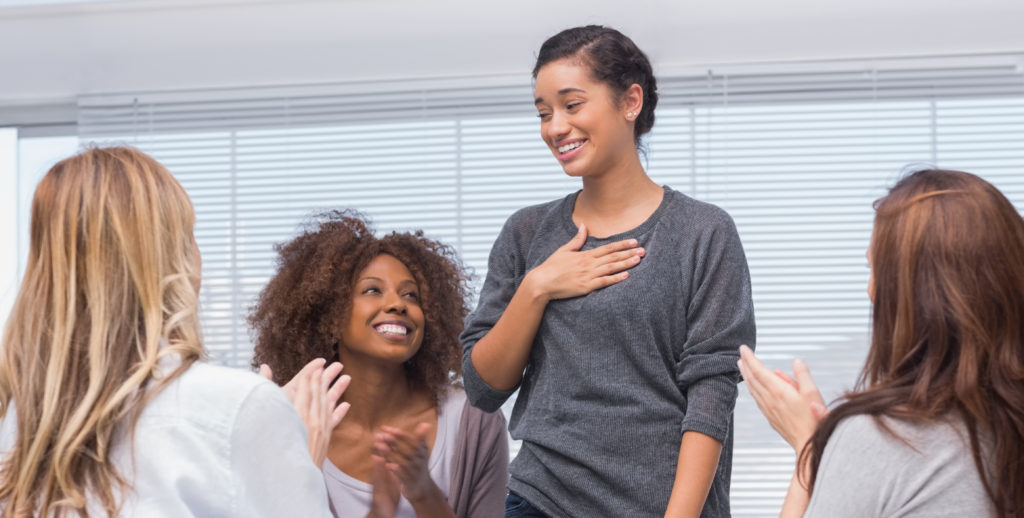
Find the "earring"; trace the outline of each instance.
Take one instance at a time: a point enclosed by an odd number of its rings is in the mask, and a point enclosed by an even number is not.
[[[626,114],[628,119],[632,119],[634,115],[634,113],[632,112],[627,112],[627,114]]]

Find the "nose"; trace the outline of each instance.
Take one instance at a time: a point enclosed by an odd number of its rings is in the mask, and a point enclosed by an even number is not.
[[[407,311],[407,305],[405,300],[396,292],[391,291],[386,298],[385,303],[385,313],[394,313],[404,315]]]
[[[571,130],[566,117],[559,110],[555,110],[551,115],[544,129],[544,134],[550,142],[554,143],[567,136]]]

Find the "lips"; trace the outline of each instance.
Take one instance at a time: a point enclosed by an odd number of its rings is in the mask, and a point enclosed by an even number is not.
[[[568,160],[575,156],[579,151],[588,141],[587,139],[567,139],[569,140],[558,141],[556,146],[557,158],[563,161]]]
[[[400,322],[384,322],[373,325],[373,327],[378,334],[390,340],[404,340],[411,330],[407,324]]]

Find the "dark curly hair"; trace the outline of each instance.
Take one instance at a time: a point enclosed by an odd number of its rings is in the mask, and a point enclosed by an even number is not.
[[[461,371],[461,349],[458,338],[468,311],[469,278],[453,248],[423,236],[422,230],[411,233],[393,233],[377,238],[364,216],[352,211],[331,211],[314,217],[304,231],[290,242],[274,247],[278,253],[278,271],[261,293],[248,318],[255,340],[253,367],[266,363],[272,368],[275,383],[282,385],[290,380],[302,367],[315,358],[336,359],[341,332],[350,315],[353,286],[358,275],[377,255],[386,254],[396,257],[408,268],[419,287],[421,304],[425,319],[425,331],[421,348],[404,366],[408,379],[439,398]]]
[[[552,62],[568,58],[578,59],[588,67],[593,78],[605,84],[620,97],[632,84],[638,84],[643,90],[643,104],[634,124],[634,142],[639,148],[642,136],[652,129],[655,119],[654,113],[658,100],[657,86],[652,66],[648,58],[631,39],[615,29],[596,25],[589,25],[564,30],[546,40],[541,46],[532,75],[535,80],[541,68]]]

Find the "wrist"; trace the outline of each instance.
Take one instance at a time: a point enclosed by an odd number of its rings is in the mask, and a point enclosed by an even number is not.
[[[429,486],[425,488],[417,494],[411,495],[405,495],[406,498],[417,512],[419,514],[421,509],[433,509],[442,504],[447,506],[447,499],[432,479],[429,482]]]
[[[528,302],[532,305],[534,304],[545,305],[550,302],[551,298],[542,280],[539,280],[535,274],[535,270],[532,270],[524,276],[523,280],[520,284],[518,291],[522,292],[526,297]]]

